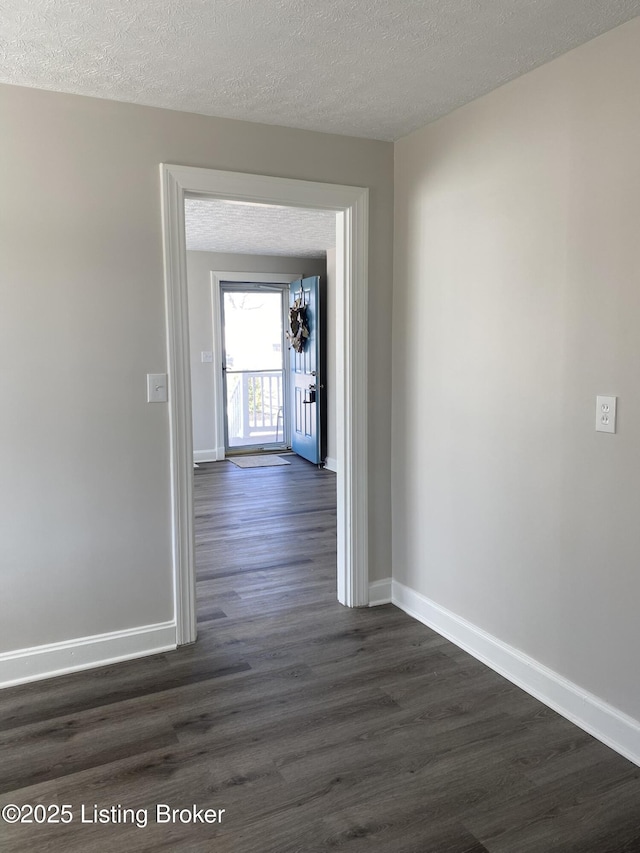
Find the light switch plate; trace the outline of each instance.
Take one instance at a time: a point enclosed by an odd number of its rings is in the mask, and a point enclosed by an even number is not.
[[[616,421],[617,397],[613,396],[597,396],[596,413],[596,431],[608,433],[616,433]]]
[[[201,362],[204,363],[212,363],[213,361],[213,352],[211,351],[202,351],[201,354]]]
[[[147,402],[153,403],[160,402],[167,402],[167,374],[147,374]]]

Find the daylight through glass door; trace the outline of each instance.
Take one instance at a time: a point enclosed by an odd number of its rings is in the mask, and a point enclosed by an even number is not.
[[[246,449],[281,449],[289,443],[287,409],[288,388],[285,379],[284,313],[285,307],[283,287],[275,285],[238,285],[222,283],[223,364],[225,391],[225,436],[226,450],[231,452]]]

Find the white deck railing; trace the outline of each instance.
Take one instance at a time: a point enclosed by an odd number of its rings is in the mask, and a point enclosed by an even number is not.
[[[259,371],[255,372],[241,371],[227,371],[227,408],[229,445],[236,446],[284,441],[283,394],[283,371]]]

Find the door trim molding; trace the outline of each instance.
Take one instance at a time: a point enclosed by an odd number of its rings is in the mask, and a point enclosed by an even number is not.
[[[172,553],[177,644],[189,643],[196,640],[194,520],[193,499],[193,456],[191,422],[191,400],[184,199],[189,194],[268,204],[337,211],[337,264],[336,322],[337,378],[337,597],[345,606],[366,606],[368,602],[368,495],[367,372],[368,188],[362,188],[166,164],[161,164],[162,211],[169,388]]]

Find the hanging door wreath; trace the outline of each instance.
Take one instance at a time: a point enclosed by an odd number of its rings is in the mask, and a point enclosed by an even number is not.
[[[310,332],[307,314],[307,307],[303,301],[303,294],[295,299],[293,306],[289,309],[289,316],[290,330],[286,333],[290,344],[296,352],[301,353],[304,351],[306,340],[310,337]]]

